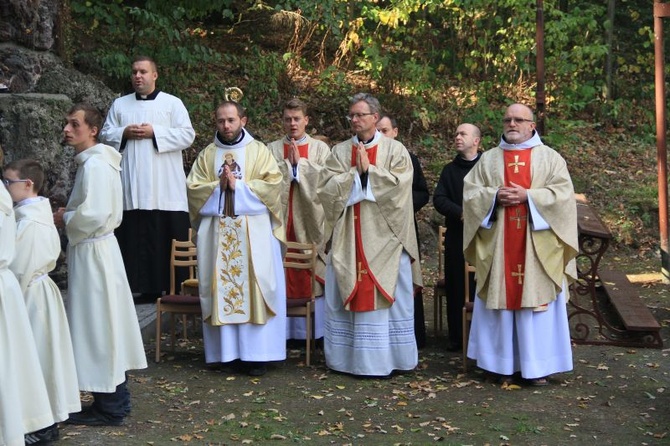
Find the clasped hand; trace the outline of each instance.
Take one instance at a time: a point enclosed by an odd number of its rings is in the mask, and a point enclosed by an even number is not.
[[[127,139],[144,139],[153,138],[154,134],[153,128],[151,124],[147,123],[140,124],[132,124],[127,126],[124,131],[124,137]]]
[[[357,171],[359,175],[367,173],[370,164],[367,152],[365,148],[364,144],[359,142],[357,148],[356,165]]]
[[[497,197],[497,201],[503,206],[515,206],[527,202],[527,190],[524,188],[510,181],[510,186],[504,186],[498,189]]]
[[[296,143],[294,139],[292,138],[288,153],[288,160],[290,164],[294,167],[297,166],[298,163],[300,159],[300,153]]]
[[[224,164],[222,167],[223,169],[219,177],[220,181],[220,187],[222,191],[229,190],[235,190],[235,185],[236,179],[232,172],[227,164]]]

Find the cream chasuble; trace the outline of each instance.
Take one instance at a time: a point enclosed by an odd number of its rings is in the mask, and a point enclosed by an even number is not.
[[[267,251],[267,235],[271,234],[280,241],[284,241],[284,229],[281,218],[280,199],[277,190],[281,181],[281,175],[271,154],[266,147],[247,135],[241,142],[232,146],[223,145],[217,140],[202,151],[195,163],[187,179],[191,220],[197,234],[199,273],[201,280],[201,299],[204,320],[214,326],[251,323],[256,324],[265,324],[269,318],[278,313],[277,306],[285,304],[276,300],[275,262]],[[224,163],[228,163],[238,179],[233,195],[222,193],[219,188],[219,176]],[[242,212],[236,207],[243,202],[253,203]],[[225,215],[228,207],[233,208],[233,215]]]
[[[325,262],[324,213],[322,204],[317,193],[318,182],[326,159],[331,151],[325,143],[305,135],[302,139],[296,142],[301,157],[295,169],[287,159],[290,145],[290,141],[285,138],[275,141],[268,146],[276,160],[283,177],[281,192],[281,198],[284,221],[288,241],[295,241],[303,243],[315,243],[318,249],[317,268],[317,288],[314,295],[319,296],[323,295],[323,286],[325,275]],[[287,297],[304,298],[311,296],[310,276],[303,271],[287,270]]]
[[[326,219],[326,240],[332,236],[331,260],[340,294],[345,304],[357,289],[364,268],[374,279],[375,299],[374,308],[384,308],[389,306],[394,296],[398,277],[398,267],[403,250],[412,258],[412,280],[415,286],[422,286],[420,265],[418,261],[418,250],[413,220],[411,186],[413,175],[411,160],[405,147],[399,142],[378,134],[373,141],[366,145],[366,149],[376,148],[375,163],[368,169],[368,184],[374,195],[374,200],[362,200],[358,207],[349,202],[352,188],[359,175],[352,163],[352,144],[357,144],[357,139],[346,141],[335,146],[326,163],[326,168],[320,182],[319,194],[323,203],[328,203],[324,208]],[[361,253],[365,256],[366,268],[358,267]]]
[[[541,144],[537,136],[537,145],[518,148],[528,148],[528,160],[516,149],[505,149],[497,147],[484,153],[481,158],[464,180],[464,252],[466,260],[477,267],[477,293],[489,309],[536,308],[555,300],[565,281],[570,282],[576,280],[576,269],[574,259],[578,251],[576,209],[574,192],[565,161],[556,151]],[[506,175],[518,169],[529,169],[530,185],[527,191],[529,199],[523,210],[516,206],[508,209],[494,205],[497,189],[506,183]],[[506,261],[506,239],[507,229],[515,228],[527,222],[527,228],[521,236],[526,239],[522,254],[515,254],[520,261],[513,265]],[[538,212],[538,220],[544,220],[548,226],[539,230],[533,227],[533,222],[526,220],[526,208]],[[514,287],[509,287],[508,281],[513,281],[521,287],[521,296],[508,296]],[[490,228],[482,224],[490,218]]]

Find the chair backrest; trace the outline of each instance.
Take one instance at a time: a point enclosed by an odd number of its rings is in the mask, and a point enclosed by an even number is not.
[[[438,277],[443,277],[444,273],[445,249],[445,236],[447,228],[444,226],[439,226],[438,231]]]
[[[300,270],[310,270],[311,280],[311,299],[315,300],[317,252],[316,245],[312,243],[302,243],[287,241],[286,246],[287,249],[284,257],[283,264],[285,269],[290,268]]]
[[[171,247],[170,268],[170,290],[169,294],[174,295],[176,288],[176,272],[177,268],[188,268],[190,280],[196,278],[197,258],[196,246],[189,240],[185,241],[179,241],[173,238]]]
[[[469,262],[465,261],[465,271],[464,280],[465,288],[464,286],[465,294],[465,298],[464,302],[469,302],[470,300],[470,273],[475,273],[476,275],[476,270],[475,266],[471,265]]]

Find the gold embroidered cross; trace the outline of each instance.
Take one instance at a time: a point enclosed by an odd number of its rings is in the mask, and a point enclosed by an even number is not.
[[[514,277],[518,277],[518,283],[519,285],[523,284],[523,279],[524,273],[521,272],[522,268],[522,265],[520,264],[517,265],[517,271],[519,272],[513,272],[510,274]]]
[[[519,162],[519,155],[514,155],[514,160],[516,160],[512,163],[508,163],[508,167],[514,167],[514,173],[519,173],[519,166],[521,166],[525,167],[526,163],[524,162]]]
[[[511,222],[512,221],[516,221],[516,229],[521,229],[521,221],[527,220],[527,216],[521,216],[520,213],[520,209],[516,207],[516,215],[510,217]]]
[[[358,262],[358,272],[357,281],[359,281],[359,283],[362,279],[361,278],[362,274],[366,274],[369,272],[365,269],[363,269],[362,264],[362,262]]]

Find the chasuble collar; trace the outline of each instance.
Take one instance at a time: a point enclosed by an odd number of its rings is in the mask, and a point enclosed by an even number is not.
[[[518,144],[510,144],[504,139],[504,135],[501,136],[501,140],[499,145],[502,149],[507,150],[518,150],[532,148],[543,144],[537,131],[533,131],[533,136],[528,140]]]
[[[373,138],[367,141],[360,141],[357,135],[352,136],[352,141],[354,145],[356,145],[360,142],[361,142],[366,146],[370,145],[374,145],[378,143],[380,138],[381,138],[382,134],[377,130],[374,135]]]
[[[237,140],[233,142],[229,143],[222,140],[219,135],[218,130],[216,133],[215,131],[214,144],[217,147],[227,149],[236,149],[241,148],[246,146],[255,139],[243,128]]]
[[[305,133],[302,138],[299,139],[295,141],[296,145],[301,145],[306,143],[308,138],[308,135]],[[284,142],[290,144],[292,143],[291,139],[287,134],[284,139]]]

